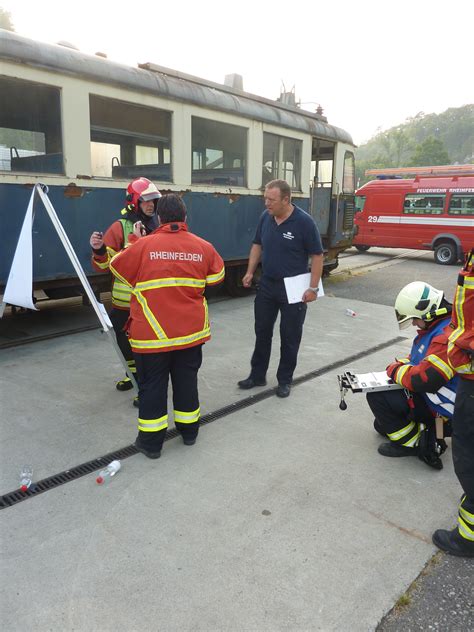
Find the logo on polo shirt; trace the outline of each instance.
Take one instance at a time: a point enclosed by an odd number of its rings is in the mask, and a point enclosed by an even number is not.
[[[283,233],[283,237],[290,240],[294,239],[294,235],[289,231],[285,232],[287,233]]]

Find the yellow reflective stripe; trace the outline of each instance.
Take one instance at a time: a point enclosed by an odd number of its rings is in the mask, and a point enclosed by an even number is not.
[[[205,313],[204,322],[204,330],[210,330],[210,327],[208,313],[208,306],[207,301],[205,297],[203,297],[203,305]]]
[[[406,442],[402,444],[403,446],[408,447],[415,447],[418,443],[421,432],[419,428],[418,431],[416,435]]]
[[[137,283],[135,287],[136,291],[142,291],[155,289],[159,289],[165,287],[191,287],[204,288],[206,283],[204,279],[168,277],[170,278],[156,279]]]
[[[453,367],[455,368],[456,373],[472,373],[472,369],[471,362],[467,362],[469,363]],[[455,345],[451,343],[449,344],[448,345],[448,354],[450,354],[452,350]],[[451,348],[450,349],[450,344],[451,344]]]
[[[155,317],[153,313],[149,307],[146,299],[139,291],[135,289],[134,294],[137,300],[142,308],[144,315],[151,327],[154,332],[159,339],[166,339],[166,335],[164,331]]]
[[[168,427],[168,421],[167,423],[168,415],[166,414],[160,418],[154,419],[149,419],[149,420],[138,418],[138,429],[144,432],[155,432],[159,431]]]
[[[223,267],[218,273],[211,275],[207,276],[206,279],[206,284],[210,284],[218,282],[224,278],[225,274],[225,268]]]
[[[465,288],[469,290],[474,290],[474,277],[465,277],[464,280],[464,288]]]
[[[410,358],[406,357],[404,358],[397,358],[397,361],[403,364],[409,364],[410,362]]]
[[[463,518],[468,522],[473,524],[474,526],[474,514],[471,513],[466,510],[461,506],[459,509],[459,511]]]
[[[464,316],[462,308],[465,298],[465,286],[458,286],[455,297],[455,312],[458,319],[458,327],[450,334],[449,339],[450,342],[454,343],[459,336],[464,332],[465,328]]]
[[[130,308],[130,301],[128,300],[121,300],[115,297],[112,297],[112,304],[118,307]]]
[[[116,278],[124,284],[125,286],[132,287],[130,283],[123,277],[121,276],[113,266],[113,258],[109,265],[110,269]]]
[[[454,372],[450,366],[440,358],[433,354],[431,354],[425,359],[439,369],[447,378],[449,380],[454,376]]]
[[[458,530],[460,535],[466,539],[470,541],[474,542],[474,530],[470,528],[469,527],[459,515],[458,520]]]
[[[194,423],[199,420],[200,414],[200,407],[194,411],[188,412],[174,410],[174,418],[175,422],[186,423]]]
[[[411,432],[415,426],[415,422],[410,422],[409,424],[400,430],[397,431],[392,433],[388,433],[387,436],[393,441],[397,441],[397,440],[402,438]]]
[[[94,257],[94,262],[96,266],[103,270],[106,269],[108,269],[109,265],[109,261],[101,262],[97,261]]]
[[[155,349],[165,347],[171,347],[185,345],[195,342],[210,335],[210,328],[208,327],[201,331],[182,337],[172,338],[168,338],[161,340],[139,340],[131,338],[129,340],[132,347],[139,349]]]
[[[397,369],[395,377],[395,381],[400,384],[402,384],[402,378],[412,365],[408,364],[402,366]]]

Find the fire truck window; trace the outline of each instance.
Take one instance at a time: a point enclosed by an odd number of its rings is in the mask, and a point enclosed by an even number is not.
[[[403,213],[406,214],[433,215],[439,215],[443,213],[445,199],[445,195],[425,195],[409,194],[405,196]]]
[[[474,196],[470,195],[457,195],[451,197],[448,214],[456,215],[474,215]]]
[[[365,203],[366,197],[364,196],[356,196],[355,199],[355,208],[356,212],[360,212],[363,211]]]

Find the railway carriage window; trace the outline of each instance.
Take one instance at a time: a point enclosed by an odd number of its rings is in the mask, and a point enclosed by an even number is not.
[[[449,207],[448,213],[455,215],[474,215],[474,195],[452,195],[450,202]]]
[[[171,143],[171,112],[132,104],[105,98],[90,94],[91,149],[92,175],[98,177],[109,177],[127,179],[144,176],[156,181],[172,182]]]
[[[345,152],[344,162],[343,181],[343,193],[353,194],[355,190],[355,173],[354,154],[351,152]]]
[[[247,128],[223,123],[197,117],[192,117],[192,183],[205,184],[240,186],[246,186]]]
[[[427,195],[409,194],[405,196],[403,212],[404,214],[433,215],[439,215],[443,213],[445,199],[445,195]]]
[[[297,140],[268,133],[263,133],[263,158],[262,185],[264,186],[273,179],[283,179],[287,181],[293,190],[301,191],[301,159],[302,141]]]
[[[20,80],[0,77],[0,92],[2,96],[2,106],[0,110],[0,170],[24,173],[41,173],[64,174],[61,125],[60,90],[53,87]]]

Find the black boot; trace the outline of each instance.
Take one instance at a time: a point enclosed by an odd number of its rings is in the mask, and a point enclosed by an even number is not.
[[[411,448],[391,442],[387,442],[379,445],[378,451],[381,455],[389,457],[394,457],[417,456],[418,454],[418,448],[416,447]]]
[[[439,548],[447,552],[448,554],[461,557],[474,557],[474,543],[462,537],[459,533],[457,527],[451,531],[444,530],[442,529],[436,530],[432,536],[433,543]]]

